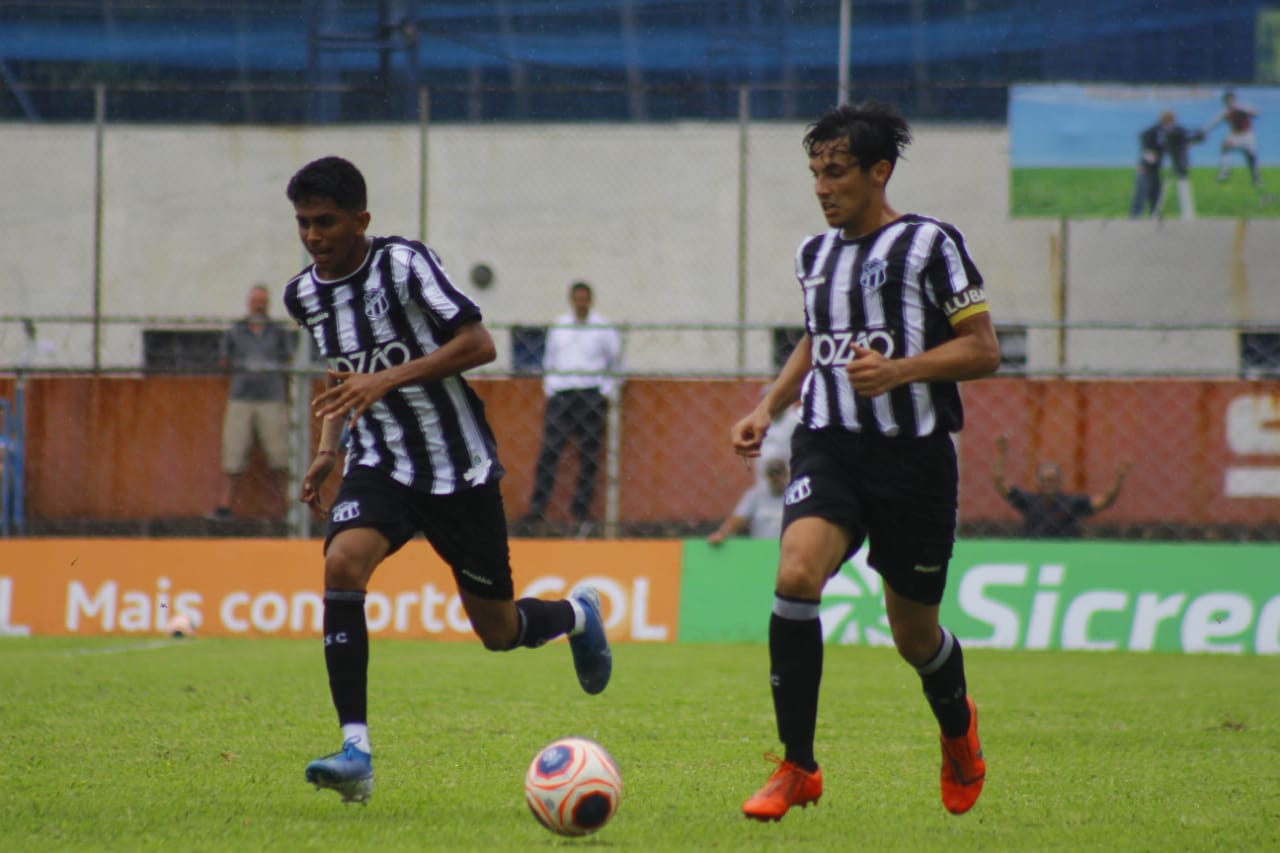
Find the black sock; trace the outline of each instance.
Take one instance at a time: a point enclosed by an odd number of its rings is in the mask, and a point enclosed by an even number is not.
[[[533,598],[523,598],[516,601],[515,605],[520,617],[521,629],[514,645],[533,648],[572,630],[575,623],[574,607],[566,600],[553,601]]]
[[[325,590],[323,618],[325,659],[332,699],[340,723],[367,723],[367,674],[369,655],[368,633],[364,609],[365,593],[361,591]]]
[[[785,759],[811,772],[817,769],[814,752],[818,697],[823,665],[823,643],[818,615],[820,602],[776,595],[769,627],[770,677],[779,738],[785,747]]]
[[[950,738],[962,736],[969,730],[970,714],[966,697],[967,692],[962,650],[959,641],[946,628],[940,628],[941,642],[938,650],[930,661],[917,669],[922,681],[924,693],[945,737]]]

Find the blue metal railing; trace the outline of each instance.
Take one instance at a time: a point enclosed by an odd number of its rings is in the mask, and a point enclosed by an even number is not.
[[[24,382],[20,379],[16,386],[13,401],[0,400],[0,536],[22,535],[25,531],[25,443]]]

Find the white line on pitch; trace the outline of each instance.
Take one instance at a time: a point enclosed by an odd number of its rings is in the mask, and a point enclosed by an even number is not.
[[[69,650],[64,653],[69,656],[82,655],[111,654],[172,647],[182,644],[181,640],[176,639],[155,640],[136,644],[112,646],[97,648],[86,648]]]

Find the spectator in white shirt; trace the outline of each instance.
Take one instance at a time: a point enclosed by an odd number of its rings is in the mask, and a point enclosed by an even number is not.
[[[718,546],[730,537],[745,534],[751,538],[779,538],[781,534],[785,493],[789,477],[789,466],[786,457],[769,457],[764,464],[766,483],[756,483],[744,493],[733,511],[707,539],[710,544]]]
[[[535,471],[535,481],[528,511],[521,520],[526,524],[542,522],[553,490],[560,457],[566,443],[573,438],[579,450],[579,472],[571,503],[571,512],[579,536],[587,536],[591,529],[590,513],[597,480],[600,452],[604,444],[607,408],[617,392],[622,345],[620,333],[606,319],[593,309],[593,293],[590,284],[580,281],[571,285],[569,292],[570,312],[560,316],[548,332],[543,363],[543,388],[546,399],[542,440]]]

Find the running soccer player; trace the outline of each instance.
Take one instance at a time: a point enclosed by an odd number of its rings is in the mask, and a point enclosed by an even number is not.
[[[323,631],[326,669],[343,740],[342,750],[307,764],[306,781],[339,792],[344,802],[367,802],[374,787],[367,713],[368,633],[364,607],[367,583],[378,565],[420,531],[452,570],[463,607],[476,634],[490,651],[537,646],[567,633],[579,682],[588,694],[600,693],[610,680],[612,664],[596,590],[580,586],[566,600],[514,599],[507,530],[499,484],[503,471],[482,403],[460,374],[495,359],[495,347],[477,306],[454,286],[435,253],[423,244],[398,237],[368,237],[367,186],[358,168],[342,158],[328,157],[306,164],[288,183],[286,193],[294,208],[298,234],[313,263],[287,283],[283,298],[288,312],[310,334],[329,365],[327,387],[313,401],[313,413],[323,420],[317,452],[301,482],[300,500],[318,507],[320,487],[334,467],[345,423],[349,432],[343,479],[329,516],[325,542]]]
[[[974,702],[969,698],[961,645],[938,620],[956,526],[958,475],[952,434],[963,426],[958,381],[990,375],[999,364],[999,349],[980,276],[956,227],[922,215],[897,213],[887,202],[885,188],[910,137],[908,122],[890,105],[873,101],[834,108],[809,127],[804,142],[818,200],[830,230],[801,242],[794,267],[803,292],[805,334],[756,408],[731,428],[731,442],[740,456],[756,456],[774,415],[800,398],[803,418],[794,435],[769,636],[770,680],[778,734],[786,750],[766,784],[743,804],[744,815],[755,820],[779,820],[792,808],[820,800],[824,781],[813,751],[824,648],[818,610],[824,585],[868,537],[870,565],[883,577],[886,609],[897,653],[916,670],[941,732],[941,793],[945,808],[956,815],[971,809],[986,778]]]
[[[1222,95],[1223,109],[1216,118],[1203,128],[1202,134],[1206,134],[1218,124],[1225,122],[1228,127],[1228,134],[1222,142],[1220,169],[1215,178],[1220,182],[1228,180],[1230,172],[1229,154],[1233,151],[1240,151],[1246,160],[1254,187],[1261,188],[1261,182],[1253,123],[1258,116],[1256,111],[1238,103],[1234,93],[1229,91]]]

